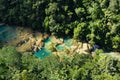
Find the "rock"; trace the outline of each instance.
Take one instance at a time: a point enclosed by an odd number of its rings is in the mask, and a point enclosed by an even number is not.
[[[52,36],[50,37],[53,42],[53,43],[57,43],[57,40],[55,36]]]
[[[78,42],[78,44],[77,42],[78,48],[82,48],[83,47],[83,43],[82,42]]]
[[[57,44],[62,44],[63,42],[63,40],[57,39],[57,43],[56,41]]]
[[[43,35],[43,39],[47,39],[48,38],[48,34],[44,33]]]
[[[83,43],[83,47],[82,45],[83,50],[87,51],[88,49],[88,44],[87,43]]]
[[[38,46],[35,45],[33,50],[34,52],[38,51]]]
[[[94,57],[96,56],[96,53],[94,52],[92,52],[91,56]]]
[[[84,51],[90,51],[91,48],[92,50],[92,46],[91,45],[87,43],[83,43],[83,46],[82,47]]]
[[[87,53],[91,50],[89,49],[92,49],[91,45],[87,43],[78,42],[78,45],[75,51],[77,52],[75,53],[83,54],[81,53],[87,54],[89,54]]]
[[[64,42],[63,38],[61,38],[59,39],[62,44]]]
[[[71,46],[70,49],[72,52],[75,52],[77,48],[77,46]]]
[[[50,43],[46,46],[45,46],[49,51],[53,52],[57,51],[54,43],[50,42],[52,43]]]

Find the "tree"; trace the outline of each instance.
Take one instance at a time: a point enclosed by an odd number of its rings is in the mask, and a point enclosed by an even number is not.
[[[20,65],[21,61],[21,54],[16,51],[15,47],[7,46],[8,47],[3,47],[0,51],[0,57],[2,58],[0,58],[5,64],[5,65],[9,67],[9,69],[13,70],[16,69],[20,69],[21,67],[21,63]]]

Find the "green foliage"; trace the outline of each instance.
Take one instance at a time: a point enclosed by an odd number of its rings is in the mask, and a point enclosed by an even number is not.
[[[102,80],[119,80],[120,78],[120,61],[111,57],[101,53],[103,51],[100,50],[96,52],[100,53],[102,54],[99,54],[93,57],[91,55],[87,54],[88,55],[82,54],[74,54],[73,57],[64,56],[61,60],[60,57],[55,55],[52,55],[48,57],[41,60],[37,58],[32,55],[29,55],[26,53],[21,54],[21,57],[20,55],[15,49],[14,47],[3,47],[0,51],[0,79],[3,80],[41,80],[41,79],[44,80],[79,80],[77,79],[84,80],[88,79],[91,80]]]
[[[83,22],[81,24],[80,22],[77,26],[77,28],[74,28],[74,38],[77,39],[81,40],[85,40],[85,38],[84,38],[86,34],[87,32],[85,31],[87,31],[86,27],[87,29],[87,24]],[[85,34],[83,34],[84,32]]]
[[[8,67],[13,69],[14,68],[18,68],[19,69],[20,68],[20,64],[19,64],[21,61],[21,57],[20,59],[21,55],[21,54],[17,52],[15,48],[13,47],[7,46],[9,47],[3,47],[0,51],[0,57],[1,61],[2,61],[6,64],[4,65],[10,66]]]
[[[10,0],[1,0],[0,3],[0,21],[3,22],[7,23],[7,24],[27,26],[31,27],[35,29],[39,29],[39,30],[54,34],[58,36],[69,36],[79,40],[88,42],[92,44],[96,44],[100,45],[103,49],[110,50],[114,50],[119,51],[119,46],[120,42],[117,40],[115,39],[118,39],[120,35],[120,27],[119,29],[120,23],[120,7],[119,9],[120,4],[120,0],[90,0],[92,1],[86,0],[67,0],[63,1],[57,0],[20,0],[13,1],[15,0],[8,1]],[[114,36],[114,40],[113,38]]]
[[[21,57],[20,53],[18,53],[14,47],[13,47],[7,46],[9,47],[3,47],[0,51],[0,79],[2,80],[3,79],[4,80],[10,77],[11,77],[11,76],[15,71],[20,69],[21,67]]]
[[[114,51],[120,51],[120,0],[0,0],[0,22],[3,22],[7,24],[17,25],[28,26],[33,28],[36,29],[47,32],[52,33],[58,36],[67,36],[65,35],[72,37],[77,40],[89,42],[89,43],[98,45],[105,50]],[[92,58],[90,55],[81,55],[75,54],[73,58],[68,58],[64,57],[61,61],[58,56],[53,55],[42,60],[38,59],[31,55],[23,54],[18,53],[14,47],[3,47],[0,51],[0,80],[55,80],[108,80],[120,80],[120,61],[114,59],[108,56],[100,54],[103,50],[96,50],[96,56]],[[48,46],[51,51],[55,51],[54,45],[49,45],[51,46]],[[69,53],[67,49],[64,52]]]
[[[56,51],[55,44],[56,43],[51,43],[47,45],[46,48],[52,52]]]

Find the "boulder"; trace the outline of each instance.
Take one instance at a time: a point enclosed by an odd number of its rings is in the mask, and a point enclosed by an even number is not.
[[[91,48],[92,50],[92,46],[91,45],[87,43],[83,43],[82,49],[85,51],[90,51]]]
[[[43,37],[44,40],[48,38],[48,34],[46,32],[45,34],[44,32]]]
[[[58,44],[62,44],[64,41],[59,39],[58,38],[56,43]]]
[[[18,47],[17,46],[17,50],[20,52],[23,52],[32,51],[32,45],[30,41],[28,41],[28,42]]]

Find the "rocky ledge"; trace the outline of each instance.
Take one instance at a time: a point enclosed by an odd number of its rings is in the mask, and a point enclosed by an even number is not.
[[[18,38],[7,45],[16,46],[17,50],[20,52],[34,52],[38,51],[41,47],[43,47],[44,44],[43,41],[45,39],[49,36],[48,35],[44,33],[43,35],[42,33],[35,31],[37,32],[33,32],[31,29],[27,28],[25,29],[21,27],[17,27],[16,32],[18,32],[17,35],[18,33]]]

